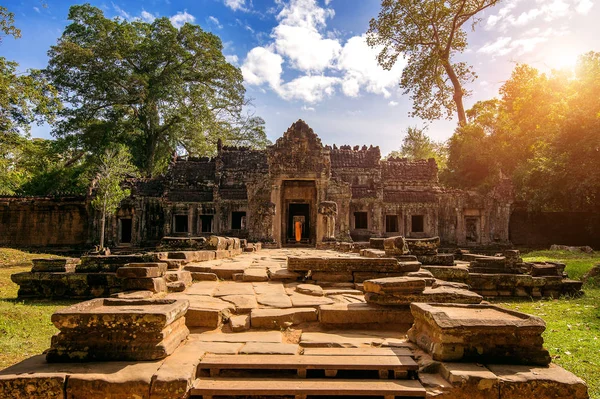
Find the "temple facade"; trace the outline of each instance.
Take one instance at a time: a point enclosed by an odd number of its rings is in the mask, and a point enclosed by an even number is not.
[[[509,185],[498,187],[486,195],[440,187],[438,179],[438,169],[434,160],[381,159],[379,147],[324,146],[319,138],[305,122],[298,120],[275,143],[265,150],[220,146],[215,158],[179,158],[173,161],[166,175],[151,179],[133,179],[127,182],[131,189],[131,197],[125,200],[109,225],[108,240],[111,245],[151,246],[165,236],[200,236],[214,234],[239,237],[280,246],[304,244],[313,246],[332,241],[362,241],[372,237],[399,235],[410,237],[440,236],[442,242],[461,246],[503,244],[508,242],[512,195]],[[89,228],[93,235],[99,229]],[[295,234],[299,225],[300,235]]]

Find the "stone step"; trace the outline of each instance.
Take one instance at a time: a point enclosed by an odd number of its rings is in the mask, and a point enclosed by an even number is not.
[[[296,398],[302,398],[320,396],[324,397],[339,396],[382,396],[387,399],[396,397],[409,398],[424,398],[426,391],[418,381],[398,381],[348,380],[315,380],[279,379],[273,380],[240,378],[232,379],[198,378],[191,391],[192,396],[201,395],[205,398],[212,398],[212,396],[269,396],[292,395]]]
[[[391,380],[385,381],[363,380],[341,380],[322,379],[318,380],[278,379],[273,380],[263,379],[235,378],[237,379],[198,378],[195,382],[191,392],[192,396],[201,395],[205,399],[210,399],[214,396],[261,396],[293,395],[298,399],[305,399],[308,395],[328,397],[335,396],[382,396],[386,399],[391,399],[395,397],[410,398],[426,398],[426,391],[418,380]]]
[[[409,356],[331,356],[271,355],[243,355],[245,356],[207,354],[198,365],[198,371],[206,370],[210,372],[211,377],[218,377],[222,370],[296,370],[299,377],[305,378],[308,370],[324,370],[327,377],[335,377],[339,370],[378,371],[381,379],[388,379],[391,370],[395,379],[405,378],[409,375],[415,374],[418,369],[417,363]]]
[[[318,321],[318,313],[317,309],[310,307],[306,308],[273,309],[253,309],[251,313],[251,324],[252,328],[269,329],[276,329],[276,330],[307,322],[314,322]]]
[[[354,257],[296,257],[290,256],[288,259],[288,270],[298,272],[304,271],[321,272],[330,272],[341,273],[359,271],[386,272],[399,272],[403,271],[399,266],[398,261],[393,258],[376,258]]]
[[[358,348],[303,348],[303,356],[397,356],[406,356],[413,357],[412,351],[408,348],[375,347],[362,347]]]
[[[324,305],[320,306],[319,317],[321,323],[328,324],[343,325],[364,324],[375,325],[402,324],[411,325],[413,321],[413,317],[408,306],[401,306],[393,308],[363,303],[349,303],[343,304]]]

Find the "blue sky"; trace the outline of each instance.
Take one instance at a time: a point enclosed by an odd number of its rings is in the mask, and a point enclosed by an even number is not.
[[[407,117],[411,107],[410,99],[397,88],[403,66],[400,62],[390,71],[383,71],[375,61],[377,52],[365,45],[364,37],[370,18],[377,16],[381,0],[111,0],[90,0],[91,4],[102,9],[107,17],[138,18],[149,21],[158,16],[169,16],[174,24],[195,23],[221,37],[227,58],[242,69],[248,96],[253,98],[254,112],[265,119],[268,137],[274,141],[299,117],[308,122],[325,144],[380,145],[383,155],[399,147],[406,127],[413,125],[423,126],[425,122]],[[474,32],[469,32],[469,49],[461,58],[473,65],[480,78],[468,87],[474,94],[466,100],[467,108],[476,101],[494,97],[517,63],[527,63],[545,71],[555,68],[572,67],[578,55],[588,51],[600,51],[600,37],[597,25],[600,18],[600,6],[596,0],[503,0],[495,7],[482,14],[482,20]],[[47,0],[8,0],[2,4],[15,14],[16,25],[22,30],[22,39],[5,38],[0,48],[0,55],[18,62],[23,70],[30,68],[43,68],[47,62],[47,50],[58,38],[68,23],[66,19],[71,1]],[[457,121],[437,121],[429,125],[428,135],[437,140],[446,140],[452,133]],[[49,127],[44,126],[31,129],[34,136],[49,137]]]

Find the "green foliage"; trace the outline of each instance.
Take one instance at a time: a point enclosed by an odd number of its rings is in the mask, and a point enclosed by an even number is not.
[[[14,25],[14,13],[8,11],[8,9],[0,5],[0,31],[3,35],[12,36],[15,38],[21,38],[21,33],[20,29],[16,28]],[[2,35],[0,35],[0,44],[2,41]]]
[[[379,64],[386,69],[391,69],[401,56],[406,60],[407,64],[403,71],[400,85],[414,102],[412,115],[428,120],[438,119],[442,117],[451,118],[453,112],[457,112],[460,124],[467,123],[462,98],[469,93],[464,89],[464,85],[475,80],[476,76],[471,66],[463,62],[454,61],[456,54],[461,53],[467,48],[467,35],[463,27],[469,20],[473,29],[480,20],[475,17],[481,11],[496,4],[499,0],[461,0],[453,1],[429,0],[420,1],[406,0],[382,0],[381,10],[377,18],[371,20],[368,35],[368,45],[378,48],[383,46],[378,58]]]
[[[96,176],[94,180],[95,197],[90,204],[96,209],[108,213],[116,212],[122,200],[130,195],[130,191],[120,186],[126,177],[134,175],[136,171],[135,167],[131,164],[131,156],[126,147],[122,145],[118,145],[114,147],[106,149],[104,154],[100,158]]]
[[[408,127],[404,136],[402,145],[399,151],[393,151],[387,156],[390,157],[407,158],[412,160],[427,159],[433,158],[436,160],[439,169],[445,169],[447,155],[446,152],[446,148],[444,144],[431,140],[425,133],[426,129],[423,129],[416,127]]]
[[[159,18],[152,22],[113,20],[105,18],[101,10],[86,4],[72,6],[68,17],[70,21],[58,43],[49,50],[50,61],[46,73],[60,91],[63,101],[71,105],[62,112],[60,122],[55,125],[54,134],[59,137],[70,137],[73,145],[83,150],[98,154],[112,143],[123,143],[129,148],[135,163],[147,176],[163,171],[174,151],[184,149],[189,155],[204,155],[213,153],[219,138],[226,142],[241,139],[236,133],[252,133],[245,138],[261,146],[266,139],[262,118],[245,118],[242,109],[246,102],[241,71],[226,61],[222,53],[222,43],[218,37],[202,30],[199,26],[187,23],[179,29],[175,28],[167,18]],[[251,127],[245,130],[249,122]]]
[[[6,134],[0,144],[0,195],[36,195],[85,194],[89,183],[87,176],[88,163],[82,155],[74,153],[57,141],[41,139],[30,139],[17,134]]]
[[[600,53],[591,52],[581,56],[575,75],[562,71],[554,71],[550,74],[544,74],[526,65],[518,65],[500,91],[501,98],[478,103],[468,113],[468,124],[459,127],[449,141],[448,170],[444,178],[447,183],[458,187],[485,189],[497,182],[500,176],[510,176],[515,186],[517,199],[527,201],[532,209],[550,211],[600,211]]]

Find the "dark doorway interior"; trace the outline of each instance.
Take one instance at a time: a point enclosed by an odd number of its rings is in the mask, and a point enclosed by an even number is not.
[[[132,239],[132,219],[120,219],[121,229],[121,236],[120,243],[123,244],[127,244],[131,243]]]
[[[201,225],[201,232],[204,233],[212,233],[213,231],[213,220],[214,216],[212,215],[200,215]]]
[[[296,242],[295,236],[294,225],[294,218],[299,216],[304,218],[304,227],[302,233],[302,238],[301,243],[307,244],[310,240],[310,205],[306,203],[290,203],[288,212],[287,235],[287,239],[288,243],[292,244]]]
[[[188,216],[189,215],[186,214],[182,215],[175,215],[174,220],[175,229],[174,230],[175,233],[188,233]]]

